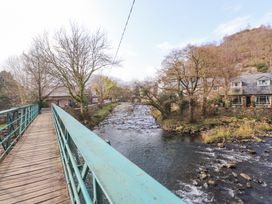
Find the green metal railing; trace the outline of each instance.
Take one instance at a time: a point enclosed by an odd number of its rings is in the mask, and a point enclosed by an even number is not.
[[[54,122],[61,152],[65,175],[70,196],[71,203],[89,203],[99,204],[103,203],[126,204],[180,204],[184,202],[170,191],[163,186],[137,166],[118,152],[97,135],[84,126],[70,115],[56,105],[52,105],[52,110]]]
[[[11,150],[16,143],[23,134],[26,129],[29,125],[35,118],[38,114],[38,105],[35,104],[31,105],[27,105],[25,106],[8,109],[9,110],[0,111],[0,120],[5,122],[1,125],[0,130],[0,161],[2,161],[5,157]]]

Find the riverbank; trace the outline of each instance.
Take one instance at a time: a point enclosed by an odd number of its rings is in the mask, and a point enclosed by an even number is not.
[[[241,118],[230,116],[217,116],[206,118],[194,123],[190,123],[176,119],[168,119],[162,120],[158,112],[153,109],[152,114],[161,128],[166,131],[175,132],[179,133],[184,134],[200,135],[204,143],[215,143],[230,142],[238,140],[239,141],[246,141],[250,140],[259,142],[263,140],[259,138],[265,136],[271,137],[272,128],[272,124],[265,119],[261,119],[247,118],[248,117]]]
[[[88,108],[88,116],[83,120],[80,119],[80,114],[79,110],[68,108],[70,109],[66,109],[66,111],[73,115],[78,120],[87,127],[91,129],[92,129],[96,126],[101,122],[107,118],[108,116],[117,105],[120,105],[117,103],[108,103],[110,104],[105,104],[101,106],[96,105],[92,105],[92,106]]]
[[[104,105],[100,108],[100,107],[97,109],[93,111],[89,111],[89,116],[86,126],[87,124],[88,128],[92,128],[91,129],[98,125],[99,123],[105,120],[105,119],[112,111],[118,104],[119,103],[112,103]]]

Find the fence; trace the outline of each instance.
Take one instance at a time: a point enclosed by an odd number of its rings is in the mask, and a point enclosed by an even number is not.
[[[7,109],[9,110],[0,111],[0,116],[2,123],[1,125],[0,123],[0,161],[2,161],[6,155],[10,152],[12,148],[23,134],[26,129],[29,125],[35,118],[38,114],[38,105],[34,104],[33,105],[29,105],[15,108]]]

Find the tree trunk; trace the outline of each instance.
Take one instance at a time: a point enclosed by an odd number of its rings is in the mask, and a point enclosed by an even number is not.
[[[190,96],[189,99],[189,121],[190,123],[194,122],[194,103],[193,105],[194,102],[192,96]]]
[[[99,98],[99,107],[102,107],[104,102],[104,98],[105,97],[101,96]]]
[[[225,107],[227,107],[228,108],[230,104],[230,102],[228,92],[229,88],[229,84],[226,78],[225,81],[225,85],[224,89],[225,87],[224,93]]]
[[[183,91],[181,87],[180,79],[178,79],[178,84],[177,88],[178,92],[178,101],[179,99],[178,103],[179,107],[179,111],[182,118],[183,110]]]
[[[202,100],[202,104],[201,108],[202,116],[204,117],[206,116],[207,102],[208,89],[208,85],[207,78],[205,76],[201,79],[203,79],[203,87]]]
[[[178,101],[179,105],[178,103],[179,107],[179,111],[182,118],[183,114],[183,93],[181,90],[179,93],[179,103]]]
[[[86,102],[84,92],[84,87],[82,86],[80,90],[80,110],[81,116],[84,120],[85,119],[88,111],[88,108],[86,106]]]
[[[202,107],[202,116],[205,117],[207,113],[206,108],[207,110],[207,97],[205,96],[203,96]]]
[[[39,85],[38,90],[38,99],[39,111],[39,115],[41,113],[41,109],[43,104],[42,94],[41,85]]]
[[[207,82],[207,78],[205,75],[203,78],[203,90],[202,101],[202,105],[201,110],[203,118],[204,117],[206,117],[207,113],[207,108],[208,96],[210,92],[209,87],[208,80]]]
[[[84,117],[85,113],[84,104],[81,100],[80,105],[80,112],[82,117]]]

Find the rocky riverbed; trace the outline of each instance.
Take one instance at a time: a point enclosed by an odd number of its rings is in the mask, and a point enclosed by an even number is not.
[[[120,104],[108,118],[95,128],[95,132],[103,138],[110,140],[112,146],[143,169],[148,173],[183,199],[186,203],[272,203],[272,138],[263,138],[263,142],[257,143],[248,142],[227,144],[211,145],[203,144],[198,137],[186,136],[181,136],[177,134],[165,132],[158,127],[147,106],[126,104]]]

